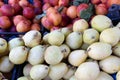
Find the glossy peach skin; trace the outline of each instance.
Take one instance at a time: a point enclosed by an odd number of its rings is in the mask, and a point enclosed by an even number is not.
[[[17,32],[26,32],[30,30],[31,28],[31,22],[28,20],[23,20],[19,22],[16,27]]]
[[[75,6],[70,6],[67,10],[66,14],[68,14],[66,15],[72,19],[76,18],[77,16],[77,7]]]
[[[11,27],[11,24],[10,19],[6,16],[1,16],[0,19],[0,28],[5,29],[7,29]]]

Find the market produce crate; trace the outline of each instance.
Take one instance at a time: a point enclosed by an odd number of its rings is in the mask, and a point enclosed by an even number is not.
[[[119,6],[114,5],[112,6],[111,6],[107,15],[105,16],[109,16],[108,17],[112,19],[110,20],[112,20],[114,25],[116,25],[120,20],[120,6],[118,5]],[[10,79],[11,80],[18,80],[16,79],[23,75],[23,67],[25,66],[26,62],[24,64],[20,65],[15,65],[13,70],[11,72],[9,77],[9,74],[4,74],[7,75]],[[18,36],[23,35],[26,33],[12,32],[0,32],[0,36],[7,40],[8,41],[16,37],[20,37]],[[41,30],[40,31],[42,34],[43,35],[47,34],[49,31],[47,30],[41,25]],[[112,74],[114,75],[110,75],[114,77],[114,80],[117,80],[115,78],[116,74]],[[4,0],[4,4],[5,2],[7,5],[8,1],[9,0]],[[32,5],[33,1],[31,0],[28,0]]]

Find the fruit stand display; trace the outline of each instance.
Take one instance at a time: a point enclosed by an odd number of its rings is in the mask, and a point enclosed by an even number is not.
[[[120,80],[120,0],[0,0],[0,80]]]

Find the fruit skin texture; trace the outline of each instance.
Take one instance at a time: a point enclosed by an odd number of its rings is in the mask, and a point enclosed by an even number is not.
[[[118,71],[116,75],[116,79],[119,80],[120,80],[120,71]]]
[[[6,16],[1,16],[0,19],[0,28],[5,29],[6,29],[10,28],[11,24],[11,23],[8,17]]]
[[[2,15],[7,16],[13,16],[15,12],[13,7],[12,6],[8,4],[3,4],[5,5],[1,6],[1,9]]]
[[[120,42],[118,42],[113,48],[113,54],[119,57],[120,57]]]
[[[112,74],[118,72],[120,69],[120,58],[112,55],[100,61],[99,64],[100,68],[104,71],[110,74]],[[108,66],[109,66],[109,67],[108,68]]]
[[[95,11],[97,15],[106,15],[108,12],[107,6],[104,4],[100,4],[95,7]]]
[[[30,76],[30,71],[33,66],[34,65],[32,65],[28,63],[28,64],[25,65],[23,69],[23,75],[26,76]]]
[[[58,31],[52,31],[49,35],[48,40],[49,44],[59,46],[63,43],[65,36],[64,38],[64,34]]]
[[[48,20],[49,20],[54,24],[52,25],[56,26],[60,24],[62,20],[62,15],[61,17],[60,13],[56,12],[53,12],[48,15]]]
[[[120,29],[115,28],[117,29],[113,28],[108,28],[110,29],[107,29],[101,32],[100,37],[100,42],[104,42],[110,44],[112,46],[114,46],[119,42],[120,38],[118,34],[118,30]]]
[[[7,49],[7,47],[8,45],[6,40],[2,38],[0,38],[0,57],[3,53],[4,55],[4,53]]]
[[[24,16],[29,19],[33,19],[35,16],[34,10],[33,9],[29,7],[25,7],[23,10],[23,16]]]
[[[68,6],[69,4],[69,0],[59,0],[58,4],[60,5],[58,6]]]
[[[11,39],[8,43],[8,47],[10,51],[11,50],[16,47],[20,46],[24,46],[24,42],[23,39],[19,38],[15,38]]]
[[[96,29],[97,31],[101,32],[106,29],[111,27],[112,26],[112,22],[111,19],[104,15],[96,15],[96,16],[92,18],[91,23],[92,28]]]
[[[24,42],[27,47],[33,47],[39,45],[41,40],[41,33],[39,31],[35,30],[30,30],[32,31],[28,31],[22,38]]]
[[[101,71],[99,75],[96,80],[115,80],[111,77],[113,76],[111,76],[105,72]]]
[[[87,56],[87,55],[84,50],[75,50],[71,52],[68,58],[69,63],[74,66],[78,66],[84,62],[86,60]]]
[[[40,64],[44,62],[44,52],[46,48],[45,46],[39,45],[37,46],[36,46],[30,49],[28,57],[28,62],[33,65],[35,65]]]
[[[5,72],[5,73],[9,72],[13,69],[14,65],[14,64],[9,61],[9,57],[7,56],[3,56],[5,57],[1,57],[0,60],[0,70],[1,72]]]
[[[96,80],[96,79],[98,76],[100,72],[98,64],[94,62],[84,62],[86,63],[82,63],[77,69],[75,73],[75,77],[79,80]]]
[[[88,29],[84,31],[83,34],[83,39],[84,43],[89,44],[91,44],[98,41],[99,39],[99,35],[98,31],[97,31],[94,29]]]
[[[67,65],[64,63],[58,63],[60,64],[52,65],[50,67],[49,77],[53,80],[59,80],[67,73],[68,69]],[[61,75],[61,73],[62,73],[62,74]]]
[[[107,2],[106,2],[108,7],[109,7],[113,4],[117,4],[120,5],[120,1],[118,0],[107,0]]]
[[[68,14],[66,15],[72,19],[76,18],[77,16],[77,7],[75,6],[70,6],[67,10],[66,14]]]
[[[31,22],[28,20],[23,20],[19,22],[16,27],[17,32],[26,32],[30,30],[31,28]]]
[[[90,58],[97,60],[102,60],[108,57],[112,54],[112,48],[111,50],[112,46],[110,44],[101,42],[97,42],[92,44],[87,48],[87,52]]]
[[[81,47],[82,43],[82,33],[80,32],[74,32],[70,33],[66,38],[66,40],[65,43],[72,49],[77,49]]]
[[[73,25],[73,31],[76,32],[82,32],[88,28],[89,26],[87,21],[83,19],[82,19],[75,21]]]
[[[45,61],[49,64],[54,65],[60,63],[64,56],[61,51],[59,47],[57,46],[50,46],[45,50],[44,57]],[[55,59],[55,60],[54,61],[54,59]]]
[[[49,71],[49,67],[47,65],[39,64],[40,65],[36,65],[31,68],[30,73],[30,77],[35,80],[39,80],[43,79],[47,76]],[[36,76],[36,74],[37,74],[37,75]]]
[[[26,19],[24,16],[20,15],[16,15],[13,19],[13,22],[16,27],[18,23],[23,20],[27,20]]]
[[[28,49],[24,46],[18,46],[20,47],[16,47],[11,50],[9,54],[9,59],[12,63],[17,64],[21,64],[25,62],[27,58],[28,53]]]
[[[100,3],[101,0],[91,0],[91,3],[95,5],[96,4]]]

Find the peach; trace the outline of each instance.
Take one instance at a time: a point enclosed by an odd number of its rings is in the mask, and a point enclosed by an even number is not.
[[[58,5],[58,1],[60,0],[49,0],[49,3],[53,6]]]
[[[25,20],[27,19],[23,16],[21,15],[17,15],[13,18],[13,22],[15,26],[16,26],[20,21]]]
[[[107,6],[106,5],[101,3],[102,4],[97,5],[95,8],[96,14],[101,15],[106,15],[108,12]]]
[[[5,29],[6,29],[10,28],[11,24],[11,23],[8,17],[6,16],[1,16],[0,19],[0,28]]]
[[[35,16],[34,10],[33,9],[29,7],[25,7],[23,10],[23,16],[24,16],[29,19],[33,19]]]
[[[92,5],[93,4],[97,4],[101,2],[100,0],[91,0]]]
[[[42,11],[46,11],[47,9],[51,7],[52,6],[48,3],[45,3],[42,7]]]
[[[66,14],[68,14],[66,15],[72,19],[76,18],[77,16],[77,7],[75,6],[70,6],[67,10]]]
[[[68,6],[69,4],[69,0],[59,0],[59,6]]]
[[[1,9],[2,15],[7,16],[13,16],[15,12],[13,7],[12,6],[8,4],[3,4],[5,5],[1,6]]]
[[[19,22],[16,27],[17,32],[26,32],[30,30],[31,28],[31,22],[28,20],[23,20]]]
[[[62,20],[62,16],[57,12],[52,12],[54,13],[50,13],[48,17],[48,18],[53,24],[54,25],[56,26],[60,24]]]
[[[40,31],[40,25],[36,23],[34,23],[33,25],[32,23],[31,30],[36,30]]]
[[[49,21],[51,20],[48,20],[47,16],[44,16],[41,20],[42,25],[47,29],[50,30],[52,28],[53,24],[53,23]]]

